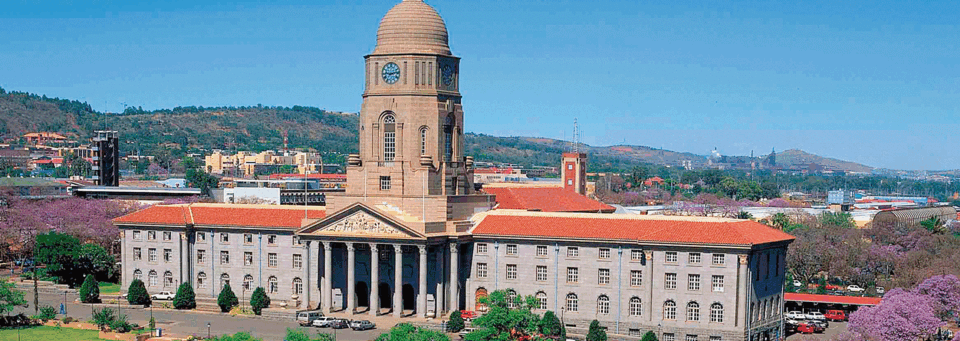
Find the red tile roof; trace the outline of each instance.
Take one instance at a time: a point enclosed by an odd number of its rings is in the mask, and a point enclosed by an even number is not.
[[[513,211],[492,211],[483,216],[476,217],[479,221],[472,232],[476,236],[507,236],[531,238],[552,238],[598,240],[608,240],[689,244],[734,245],[755,245],[795,240],[795,237],[757,222],[746,220],[661,216],[647,216],[620,214],[607,215],[593,214],[545,213]]]
[[[838,296],[834,295],[807,294],[794,293],[784,293],[784,301],[806,302],[836,304],[865,305],[878,305],[882,298],[868,297]]]
[[[313,179],[333,179],[337,180],[342,179],[346,180],[346,174],[308,174],[306,178]],[[301,174],[272,174],[267,177],[272,180],[277,179],[303,179],[305,175]]]
[[[483,188],[484,192],[496,195],[497,209],[512,209],[550,212],[595,212],[612,213],[616,208],[560,187],[507,187],[495,188]]]
[[[199,226],[273,227],[284,228],[300,228],[304,217],[304,208],[293,206],[241,205],[206,204],[191,204],[187,205],[157,205],[114,219],[114,223],[121,224],[138,224],[171,225],[183,226],[189,223]],[[325,217],[325,210],[310,207],[307,211],[308,219],[321,219]]]

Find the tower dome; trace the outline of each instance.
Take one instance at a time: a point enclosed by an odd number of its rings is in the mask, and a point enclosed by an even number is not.
[[[447,55],[452,55],[448,43],[448,35],[444,21],[434,8],[420,0],[404,0],[387,12],[381,21],[377,35],[377,45],[373,54],[394,54],[421,53]]]

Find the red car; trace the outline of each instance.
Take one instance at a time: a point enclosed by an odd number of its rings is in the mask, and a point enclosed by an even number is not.
[[[476,312],[472,311],[465,310],[461,310],[460,312],[463,319],[473,319],[477,317],[478,317],[478,314]]]
[[[814,325],[806,323],[802,323],[797,326],[797,332],[801,333],[802,334],[811,334],[816,332],[816,328]]]
[[[826,319],[830,320],[831,321],[845,321],[849,318],[846,312],[842,310],[828,310],[824,315]]]

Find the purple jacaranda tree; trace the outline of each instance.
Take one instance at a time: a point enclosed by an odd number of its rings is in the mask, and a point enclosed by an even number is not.
[[[792,205],[787,201],[783,199],[780,198],[776,198],[771,200],[767,203],[767,207],[772,207],[783,208],[792,207]]]
[[[862,307],[850,315],[849,330],[871,340],[885,341],[919,340],[935,334],[944,323],[936,317],[929,297],[913,291],[909,291],[898,288],[888,292],[879,305],[872,307]]]
[[[956,313],[960,312],[960,280],[957,276],[951,275],[940,275],[931,277],[925,280],[916,287],[917,292],[930,298],[932,307],[936,316],[942,320],[950,320]]]

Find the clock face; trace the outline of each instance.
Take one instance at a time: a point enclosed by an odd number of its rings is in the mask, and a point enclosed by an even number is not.
[[[453,73],[454,73],[453,69],[454,68],[449,65],[444,65],[441,70],[442,72],[442,78],[443,84],[448,86],[452,84],[453,80]]]
[[[399,80],[400,76],[400,70],[397,64],[391,62],[385,65],[382,70],[382,77],[386,83],[390,84],[394,84]]]

